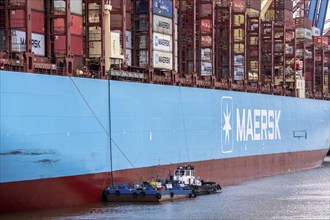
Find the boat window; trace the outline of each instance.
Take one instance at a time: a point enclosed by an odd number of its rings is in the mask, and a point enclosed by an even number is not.
[[[195,176],[194,171],[191,171],[191,176]]]
[[[184,171],[182,170],[176,170],[175,173],[176,176],[183,176],[184,175]]]
[[[187,170],[186,172],[186,176],[190,176],[190,171]]]

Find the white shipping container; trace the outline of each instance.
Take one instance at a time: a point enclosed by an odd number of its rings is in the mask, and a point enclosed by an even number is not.
[[[244,67],[242,66],[235,66],[234,69],[234,80],[243,80],[244,78]]]
[[[203,76],[207,76],[212,75],[212,63],[210,62],[206,62],[202,61],[201,64],[201,75]]]
[[[300,38],[305,38],[311,40],[312,40],[312,31],[308,29],[304,28],[296,28],[296,37],[302,39]]]
[[[173,69],[173,64],[172,58],[173,60],[172,54],[173,53],[157,51],[153,51],[153,67],[155,68],[171,70]]]
[[[211,61],[212,52],[210,48],[204,48],[202,49],[201,50],[201,60],[206,61]]]
[[[153,33],[153,49],[155,50],[167,52],[172,52],[172,38],[171,36],[157,33]]]
[[[24,31],[14,30],[13,29],[11,34],[12,36],[12,50],[16,52],[22,52],[26,51],[26,35]],[[44,56],[45,56],[45,37],[44,35],[32,33],[31,35],[32,47],[32,51],[35,55]]]
[[[82,15],[82,0],[70,0],[70,12],[75,14]],[[63,0],[54,0],[54,7],[55,11],[65,11],[65,1]]]
[[[148,67],[148,51],[146,50],[142,50],[140,51],[139,52],[139,66],[142,67]]]
[[[163,34],[172,35],[172,29],[173,31],[172,24],[172,19],[156,15],[153,15],[153,28],[154,32],[162,33]]]
[[[130,49],[126,49],[125,57],[126,63],[128,66],[132,66],[132,50]]]
[[[321,36],[321,32],[319,28],[315,27],[312,27],[312,36]]]
[[[125,41],[127,50],[128,49],[132,49],[132,32],[130,31],[126,31],[126,39]],[[120,33],[121,36],[121,31],[119,30],[112,30],[112,32],[119,33]]]
[[[236,66],[240,66],[244,65],[244,56],[242,55],[234,55],[234,65]]]
[[[120,34],[118,33],[111,32],[111,52],[110,54],[111,58],[123,58],[123,56],[121,54],[120,38]]]

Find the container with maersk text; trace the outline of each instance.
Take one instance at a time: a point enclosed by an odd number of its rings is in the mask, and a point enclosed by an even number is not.
[[[172,52],[172,37],[169,35],[161,34],[157,33],[153,33],[153,49],[159,51],[168,52]]]
[[[17,30],[13,30],[12,29],[11,34],[12,51],[17,52],[25,52],[26,50],[26,32],[24,31]],[[45,35],[34,33],[32,33],[31,36],[31,41],[32,51],[35,55],[40,56],[45,56]]]
[[[171,52],[153,51],[153,67],[159,69],[163,69],[172,70],[173,68],[173,56]]]

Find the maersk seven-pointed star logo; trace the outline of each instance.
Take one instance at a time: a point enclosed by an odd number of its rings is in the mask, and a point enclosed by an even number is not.
[[[228,108],[228,104],[226,107],[226,112],[223,112],[223,117],[224,115],[225,122],[224,126],[222,130],[226,131],[225,132],[225,143],[230,142],[230,138],[229,133],[232,129],[230,123],[231,112],[229,112]]]
[[[221,118],[219,130],[221,131],[221,140],[220,145],[221,143],[221,149],[222,153],[232,153],[233,151],[233,127],[231,126],[234,126],[233,121],[233,116],[234,118],[233,111],[233,98],[229,96],[222,96],[221,99],[221,109],[220,118]]]

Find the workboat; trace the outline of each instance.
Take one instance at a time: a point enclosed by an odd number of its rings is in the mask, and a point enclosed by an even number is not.
[[[103,195],[105,201],[112,202],[155,202],[170,201],[179,199],[190,198],[195,198],[196,194],[194,190],[180,185],[169,182],[163,184],[160,182],[143,182],[141,183],[133,183],[131,187],[128,186],[128,184],[121,184],[117,186],[112,185],[104,190]]]
[[[217,183],[212,181],[208,181],[200,180],[200,178],[195,176],[195,167],[191,165],[188,165],[184,166],[178,166],[174,174],[173,180],[178,183],[182,186],[192,189],[197,195],[214,193],[217,192],[221,192],[221,188],[220,184]]]

